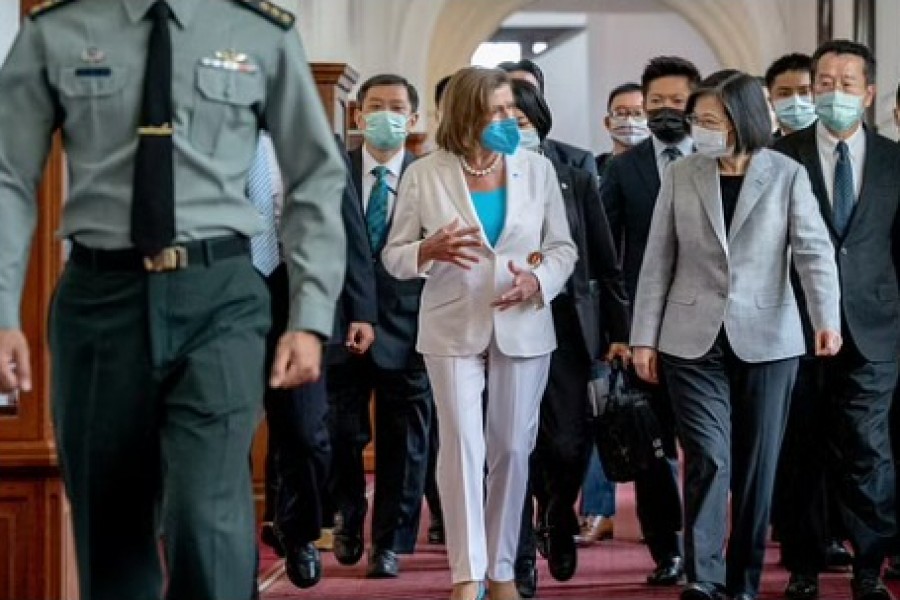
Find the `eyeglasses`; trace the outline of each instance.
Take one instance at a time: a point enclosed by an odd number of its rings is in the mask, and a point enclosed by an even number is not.
[[[609,113],[610,117],[623,119],[630,118],[642,119],[646,117],[646,114],[643,108],[628,108],[622,107],[614,110]]]
[[[698,126],[706,129],[717,130],[723,130],[729,127],[728,121],[713,117],[705,116],[701,117],[695,114],[691,114],[686,116],[686,121],[692,126]]]

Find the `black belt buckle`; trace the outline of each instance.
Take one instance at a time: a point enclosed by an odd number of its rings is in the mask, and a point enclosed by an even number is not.
[[[187,248],[183,246],[173,246],[162,249],[155,257],[144,257],[143,262],[144,269],[148,272],[158,273],[178,270],[186,268],[189,265]]]

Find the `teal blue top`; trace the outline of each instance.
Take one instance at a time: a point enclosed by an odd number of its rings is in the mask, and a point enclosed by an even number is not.
[[[470,191],[475,210],[491,246],[495,246],[502,232],[505,221],[507,199],[505,186],[491,191]]]

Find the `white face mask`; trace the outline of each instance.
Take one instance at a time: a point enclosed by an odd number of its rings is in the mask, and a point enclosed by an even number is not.
[[[626,146],[631,147],[640,143],[650,137],[651,133],[648,126],[646,118],[624,117],[620,117],[610,116],[610,134],[613,139]]]
[[[691,135],[698,153],[715,158],[729,156],[733,153],[733,149],[728,147],[727,142],[727,133],[722,131],[708,129],[694,124],[691,128]]]

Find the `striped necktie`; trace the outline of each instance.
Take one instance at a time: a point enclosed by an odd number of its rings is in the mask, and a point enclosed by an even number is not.
[[[268,158],[265,145],[259,142],[248,175],[247,193],[251,202],[258,212],[265,225],[265,230],[251,238],[251,251],[252,263],[263,276],[268,276],[273,272],[280,262],[278,242],[278,234],[275,218],[275,202],[271,171],[269,167]]]
[[[849,149],[845,141],[840,141],[836,146],[837,160],[835,165],[833,195],[833,220],[835,229],[840,236],[844,237],[853,212],[855,201],[855,190],[852,167],[849,154]]]
[[[388,171],[387,167],[380,165],[372,169],[372,173],[375,177],[375,182],[371,190],[368,202],[366,214],[367,229],[369,234],[370,243],[373,254],[377,256],[383,247],[386,240],[387,231],[388,199],[389,189],[386,179]]]

